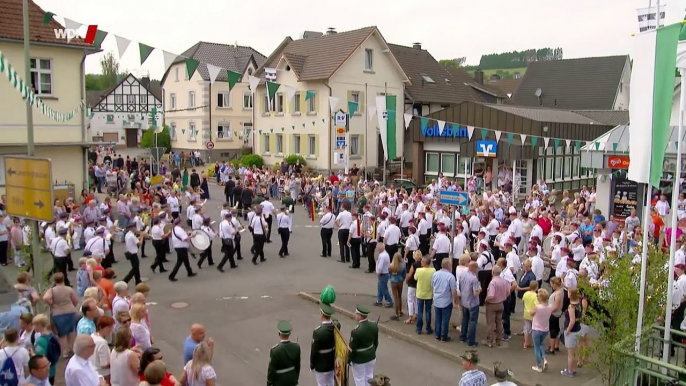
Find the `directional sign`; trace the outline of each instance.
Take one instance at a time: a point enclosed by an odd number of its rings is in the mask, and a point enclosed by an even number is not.
[[[497,155],[497,141],[488,141],[482,140],[484,141],[477,141],[476,143],[477,157],[495,158]]]
[[[464,206],[469,203],[469,197],[467,192],[462,192],[442,190],[439,193],[439,202],[444,205],[449,205]]]
[[[7,214],[43,221],[49,221],[53,219],[52,204],[53,200],[51,166],[51,161],[47,159],[14,156],[5,158],[6,191],[7,199]]]

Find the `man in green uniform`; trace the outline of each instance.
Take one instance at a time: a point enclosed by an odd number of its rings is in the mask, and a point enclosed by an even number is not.
[[[349,344],[350,350],[349,360],[352,365],[352,370],[355,386],[368,386],[368,381],[373,378],[374,369],[376,361],[376,351],[378,347],[378,324],[368,321],[369,309],[361,305],[356,305],[356,318],[358,325],[352,330]]]
[[[295,205],[295,203],[293,199],[289,196],[285,196],[282,200],[282,206],[286,207],[289,213],[290,223],[290,231],[292,234],[293,230],[292,228],[293,224],[293,216]]]
[[[300,346],[296,343],[290,342],[289,338],[292,331],[292,327],[290,323],[286,321],[279,321],[277,326],[280,339],[280,343],[272,347],[270,351],[270,359],[267,378],[267,386],[297,386],[299,379],[301,355]]]
[[[320,303],[321,319],[321,325],[313,331],[313,339],[311,349],[310,364],[310,368],[315,374],[316,381],[318,386],[334,386],[335,354],[335,335],[334,326],[330,318],[334,313],[334,309],[328,304]]]

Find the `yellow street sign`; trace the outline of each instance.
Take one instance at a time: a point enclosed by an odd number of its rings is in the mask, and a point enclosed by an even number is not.
[[[11,186],[51,191],[51,164],[50,160],[46,159],[22,157],[8,157],[5,157],[5,165],[6,185]]]
[[[12,215],[45,221],[50,221],[54,219],[52,208],[52,194],[51,190],[35,190],[8,185],[6,187],[7,205],[6,212]]]

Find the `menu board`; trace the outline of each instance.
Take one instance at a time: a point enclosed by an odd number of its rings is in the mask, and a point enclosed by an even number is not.
[[[614,194],[612,204],[612,214],[620,221],[625,219],[630,216],[632,209],[638,209],[638,183],[630,180],[615,178],[613,181],[613,192]]]

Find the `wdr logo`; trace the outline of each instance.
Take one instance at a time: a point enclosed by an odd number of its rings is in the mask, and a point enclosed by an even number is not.
[[[59,39],[66,39],[68,44],[72,39],[80,36],[75,29],[54,29],[55,37]],[[98,27],[97,25],[89,25],[87,29],[86,35],[84,39],[85,43],[90,44],[94,43]]]

